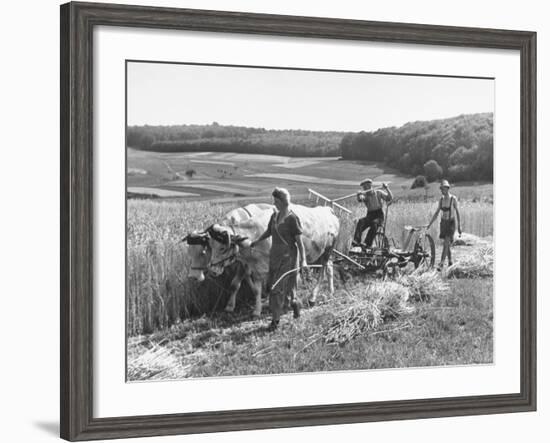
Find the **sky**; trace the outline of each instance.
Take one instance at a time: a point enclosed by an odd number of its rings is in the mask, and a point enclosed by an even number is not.
[[[215,121],[220,124],[275,129],[301,129],[331,131],[370,131],[385,127],[398,126],[413,121],[452,117],[462,114],[494,111],[494,81],[490,79],[457,78],[386,74],[336,72],[177,64],[128,62],[127,75],[128,125],[143,125],[209,124]]]

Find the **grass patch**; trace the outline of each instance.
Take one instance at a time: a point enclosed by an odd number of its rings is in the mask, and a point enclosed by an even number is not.
[[[365,288],[364,284],[338,291],[334,297],[323,304],[302,311],[302,317],[295,321],[289,314],[282,318],[279,331],[273,333],[267,332],[268,315],[257,321],[248,321],[245,315],[220,314],[182,322],[163,332],[129,339],[128,372],[130,380],[290,373],[364,369],[396,368],[491,363],[493,358],[493,304],[491,279],[452,279],[447,282],[446,289],[430,296],[428,302],[403,301],[414,289],[414,285],[406,286],[395,281],[385,289],[388,283],[374,282]],[[372,315],[379,311],[382,321],[375,322]],[[339,340],[327,340],[331,332]],[[152,362],[151,368],[147,368],[146,362]]]

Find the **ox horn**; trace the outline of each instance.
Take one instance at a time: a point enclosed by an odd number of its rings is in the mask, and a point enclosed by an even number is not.
[[[189,234],[187,234],[187,235],[183,237],[180,241],[180,243],[183,243],[187,241],[189,237]]]

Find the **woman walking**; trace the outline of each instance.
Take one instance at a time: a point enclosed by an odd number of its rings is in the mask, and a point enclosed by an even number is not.
[[[456,196],[450,193],[450,183],[446,180],[442,180],[440,187],[441,193],[442,195],[439,201],[438,207],[431,220],[428,226],[428,230],[441,212],[440,229],[440,237],[443,241],[443,248],[440,263],[437,268],[439,272],[443,267],[445,258],[448,258],[448,265],[451,267],[452,263],[451,246],[454,240],[455,229],[458,227],[459,236],[462,233],[461,228],[460,215]]]
[[[292,272],[281,280],[279,284],[271,291],[272,285],[286,272],[296,269],[299,257],[300,268],[307,269],[307,263],[305,251],[302,239],[302,229],[299,219],[289,208],[291,198],[288,190],[276,187],[272,193],[274,204],[276,208],[270,220],[266,231],[257,239],[251,243],[251,247],[271,236],[272,240],[269,261],[269,270],[267,282],[267,289],[269,296],[269,302],[272,315],[272,321],[270,325],[270,330],[275,330],[279,323],[285,300],[289,300],[294,313],[295,318],[300,316],[300,306],[296,296],[296,292],[298,280],[298,272]]]

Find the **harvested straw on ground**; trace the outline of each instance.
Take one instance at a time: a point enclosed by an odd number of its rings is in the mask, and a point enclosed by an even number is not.
[[[493,277],[493,246],[484,246],[478,248],[470,254],[460,259],[447,269],[447,278],[468,278]]]
[[[178,367],[180,363],[174,354],[165,347],[155,344],[150,348],[140,353],[134,352],[133,355],[128,355],[128,370],[127,374],[129,380],[161,379],[166,378],[170,378],[170,373],[173,369]]]
[[[446,294],[449,290],[449,285],[442,280],[438,272],[434,271],[430,271],[426,272],[414,272],[410,274],[399,277],[396,281],[409,289],[409,301],[418,302],[430,301],[432,297]]]
[[[359,335],[375,329],[385,321],[391,319],[395,319],[414,310],[408,303],[409,295],[409,290],[401,284],[394,282],[374,282],[364,289],[353,294],[354,300],[352,304],[344,307],[336,312],[336,318],[323,334],[325,342],[330,343],[344,344]]]
[[[325,342],[330,343],[344,344],[359,335],[379,328],[384,322],[398,319],[403,316],[414,311],[414,307],[410,305],[410,302],[426,301],[432,298],[446,294],[449,290],[448,284],[442,280],[440,275],[434,271],[420,273],[416,272],[403,276],[394,281],[376,281],[370,284],[366,288],[349,293],[346,303],[334,311],[335,319],[323,334]]]

